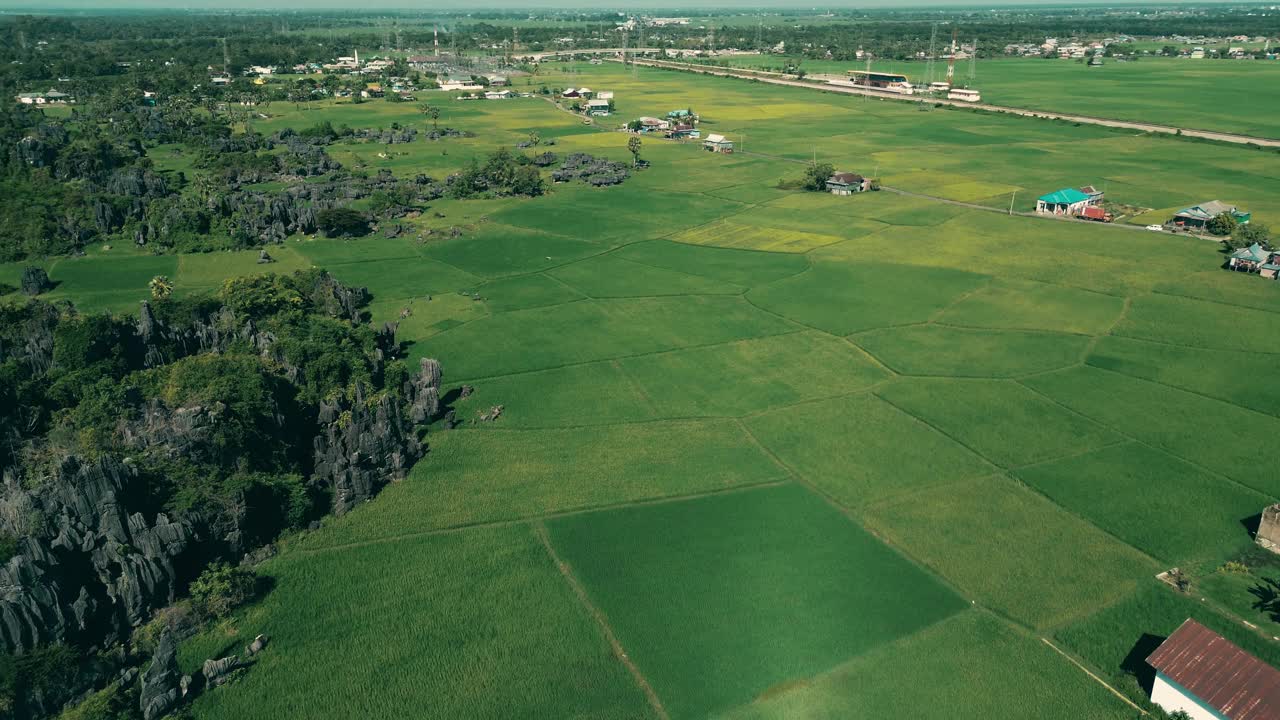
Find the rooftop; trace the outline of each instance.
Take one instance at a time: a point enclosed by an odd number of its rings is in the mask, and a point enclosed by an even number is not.
[[[1041,196],[1038,200],[1052,204],[1065,204],[1069,205],[1090,200],[1090,196],[1074,188],[1066,188],[1055,192]]]
[[[1230,720],[1272,720],[1280,716],[1280,670],[1273,668],[1192,619],[1188,619],[1146,659],[1150,665],[1226,717]]]

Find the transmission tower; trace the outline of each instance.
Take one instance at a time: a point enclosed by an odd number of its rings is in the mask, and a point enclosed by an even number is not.
[[[223,73],[229,73],[230,58],[226,38],[222,37],[220,40],[223,53]]]
[[[974,85],[976,77],[976,66],[978,42],[977,38],[974,38],[970,54],[968,73],[968,86],[971,87]]]
[[[758,21],[755,46],[757,51],[762,50],[763,48],[762,43],[763,17],[759,15]]]
[[[953,35],[951,43],[951,48],[948,60],[948,64],[946,76],[946,83],[949,88],[954,86],[955,62],[955,58],[957,51],[957,31],[953,27]]]
[[[935,52],[938,26],[936,22],[932,26],[931,37],[928,52],[924,83],[927,86],[931,85],[934,79],[934,68]]]

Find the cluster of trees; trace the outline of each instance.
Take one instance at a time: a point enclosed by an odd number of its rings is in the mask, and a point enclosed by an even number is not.
[[[1229,247],[1234,248],[1247,247],[1256,243],[1266,248],[1271,249],[1271,235],[1268,225],[1252,222],[1241,224],[1231,213],[1222,213],[1210,220],[1206,227],[1211,234],[1224,238],[1224,243]]]
[[[523,196],[532,197],[542,195],[545,189],[545,183],[532,159],[522,154],[517,154],[503,148],[494,152],[482,163],[473,157],[471,163],[461,172],[450,177],[447,184],[449,197],[457,198],[494,197],[503,196]]]

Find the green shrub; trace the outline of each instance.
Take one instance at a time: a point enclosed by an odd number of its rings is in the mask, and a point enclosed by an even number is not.
[[[237,608],[253,599],[258,588],[258,577],[253,571],[243,568],[233,567],[223,563],[216,563],[207,568],[190,586],[191,603],[194,610],[200,615],[207,618],[226,618]]]

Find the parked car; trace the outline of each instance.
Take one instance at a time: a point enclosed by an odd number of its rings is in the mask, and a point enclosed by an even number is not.
[[[1164,230],[1163,225],[1153,224],[1151,225],[1147,225],[1144,229],[1151,231],[1161,232]]]

